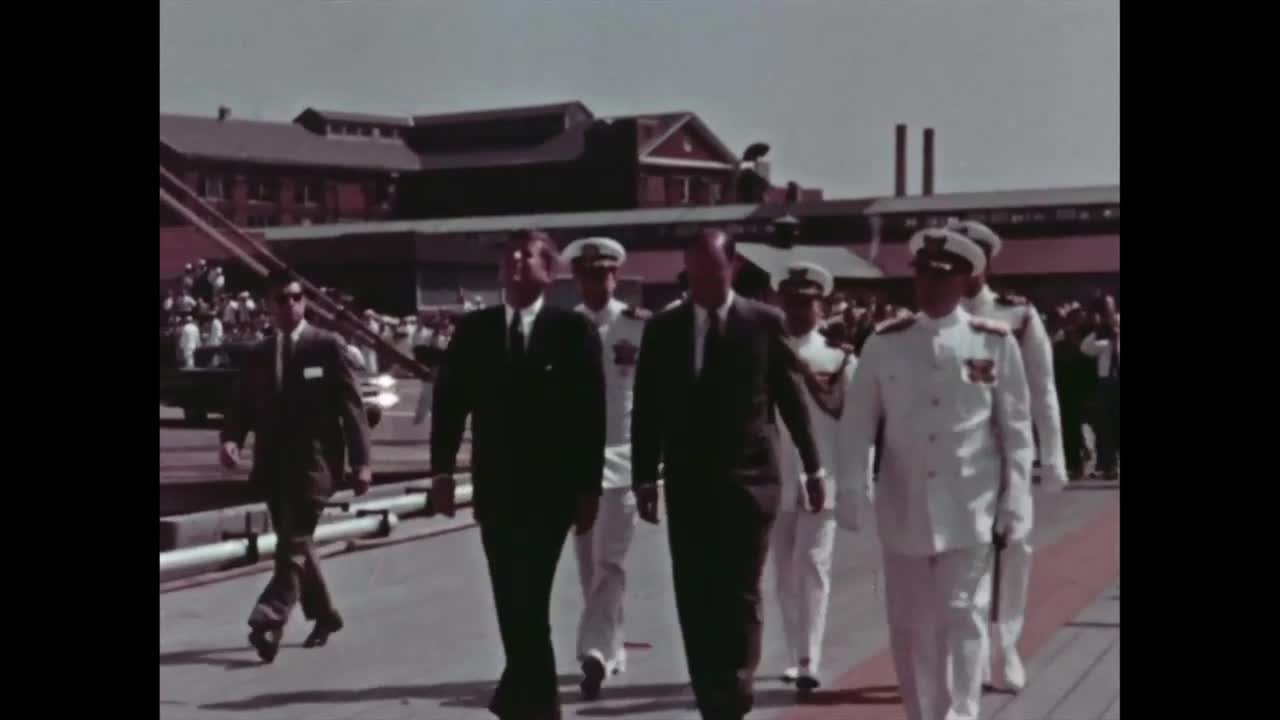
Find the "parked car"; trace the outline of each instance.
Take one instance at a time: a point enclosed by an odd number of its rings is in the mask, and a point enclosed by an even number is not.
[[[187,421],[198,423],[205,422],[210,414],[221,415],[239,370],[254,344],[231,344],[197,349],[195,353],[195,369],[178,369],[175,354],[171,349],[166,355],[163,344],[172,342],[172,338],[162,338],[161,363],[159,378],[160,405],[181,408]],[[388,374],[375,375],[353,365],[370,427],[376,427],[381,421],[383,412],[397,405],[400,399],[396,391],[397,381]]]

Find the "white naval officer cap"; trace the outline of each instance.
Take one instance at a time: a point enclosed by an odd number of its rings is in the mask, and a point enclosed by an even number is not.
[[[806,261],[793,261],[786,266],[786,275],[778,280],[776,288],[780,293],[799,295],[811,295],[817,297],[824,297],[832,292],[834,285],[834,280],[830,272],[824,268],[814,263]]]
[[[1002,248],[1002,241],[998,235],[984,224],[973,220],[961,220],[957,218],[949,218],[945,228],[962,235],[979,244],[989,258],[993,258],[999,254]]]
[[[950,272],[965,270],[971,275],[978,275],[986,269],[987,258],[980,245],[964,235],[946,228],[927,228],[912,235],[907,246],[912,256],[913,267],[925,264],[935,268]]]
[[[563,261],[575,267],[597,267],[616,268],[626,260],[626,251],[620,243],[613,239],[606,237],[588,237],[574,241],[563,251],[562,256]]]

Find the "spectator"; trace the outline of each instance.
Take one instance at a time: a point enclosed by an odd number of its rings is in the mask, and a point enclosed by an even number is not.
[[[200,346],[200,331],[192,316],[188,313],[184,313],[178,341],[179,367],[183,369],[193,369],[195,365],[194,353]]]
[[[224,329],[223,324],[217,313],[210,312],[204,318],[206,326],[205,329],[205,339],[204,344],[215,348],[224,344]]]
[[[212,288],[213,296],[217,297],[221,296],[225,288],[226,281],[223,270],[220,266],[211,266],[209,273],[210,284]]]
[[[1058,394],[1063,437],[1063,446],[1068,477],[1074,480],[1083,477],[1085,451],[1084,428],[1089,400],[1095,389],[1097,379],[1093,361],[1080,350],[1088,329],[1086,325],[1087,315],[1082,309],[1077,308],[1068,312],[1058,332],[1060,337],[1053,344],[1055,384]]]
[[[1094,359],[1097,384],[1095,395],[1095,421],[1093,425],[1097,448],[1097,472],[1107,480],[1118,480],[1118,458],[1120,451],[1119,403],[1120,399],[1120,329],[1119,316],[1113,297],[1107,295],[1096,301],[1094,314],[1099,321],[1081,343],[1081,352]]]

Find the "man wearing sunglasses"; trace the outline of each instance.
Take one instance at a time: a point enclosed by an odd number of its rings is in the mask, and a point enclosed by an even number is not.
[[[987,258],[974,240],[948,229],[925,229],[910,239],[919,314],[884,322],[867,342],[856,370],[843,417],[849,462],[837,475],[836,520],[849,530],[859,528],[859,508],[874,495],[876,527],[883,553],[884,590],[893,662],[908,720],[977,720],[980,709],[982,674],[989,644],[987,614],[991,604],[993,570],[1003,544],[1024,541],[1032,525],[1030,474],[1034,452],[1029,390],[1017,341],[1008,325],[969,314],[960,304],[971,278],[982,274]],[[868,455],[883,422],[880,469],[874,485]]]
[[[299,599],[306,618],[316,623],[303,647],[323,646],[331,634],[343,628],[343,620],[334,606],[314,553],[313,536],[322,510],[340,482],[347,458],[354,470],[356,495],[366,492],[371,482],[369,431],[360,393],[340,337],[310,325],[305,320],[306,303],[300,283],[287,273],[276,273],[268,281],[275,331],[253,351],[242,369],[225,414],[220,461],[228,468],[239,467],[240,450],[251,431],[256,437],[250,481],[266,499],[274,531],[278,539],[274,573],[249,616],[250,641],[264,662],[272,662],[278,652],[283,628]]]

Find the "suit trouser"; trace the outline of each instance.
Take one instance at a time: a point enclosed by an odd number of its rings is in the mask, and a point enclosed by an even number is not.
[[[591,532],[574,538],[579,575],[584,595],[584,607],[578,630],[577,649],[579,660],[597,652],[609,671],[622,671],[625,667],[623,620],[623,605],[626,583],[624,561],[634,535],[637,513],[635,497],[630,488],[606,489],[602,495],[596,522]]]
[[[489,570],[498,624],[506,661],[503,673],[489,705],[490,710],[501,717],[538,718],[560,718],[557,672],[550,629],[550,598],[557,564],[572,521],[571,512],[561,510],[550,517],[541,509],[526,509],[525,517],[513,513],[480,521],[481,536]]]
[[[813,674],[818,675],[830,591],[832,554],[836,524],[833,510],[823,510],[817,514],[804,510],[780,512],[772,530],[771,547],[784,632],[790,655],[790,662],[808,666]]]
[[[760,512],[745,488],[733,487],[710,491],[700,488],[672,488],[669,482],[667,490],[668,528],[676,603],[691,682],[703,718],[740,718],[750,711],[753,703],[752,684],[761,655],[762,617],[760,584],[767,552],[773,517]]]
[[[1097,406],[1095,430],[1098,460],[1097,467],[1104,472],[1117,469],[1117,457],[1120,450],[1120,397],[1119,380],[1108,380],[1100,381],[1097,392]]]
[[[1084,452],[1085,445],[1083,431],[1083,426],[1085,418],[1084,403],[1079,399],[1069,395],[1059,390],[1063,445],[1066,466],[1069,473],[1078,473],[1083,468]]]
[[[318,502],[310,498],[293,498],[271,497],[267,503],[272,525],[277,537],[277,549],[272,577],[263,591],[251,613],[249,623],[252,627],[266,629],[283,627],[300,598],[304,617],[310,621],[338,616],[315,555],[313,537],[322,509]]]
[[[987,627],[993,553],[990,545],[921,557],[906,556],[884,551],[885,596],[893,660],[908,720],[973,720],[979,717],[981,694],[981,670],[988,647]]]

